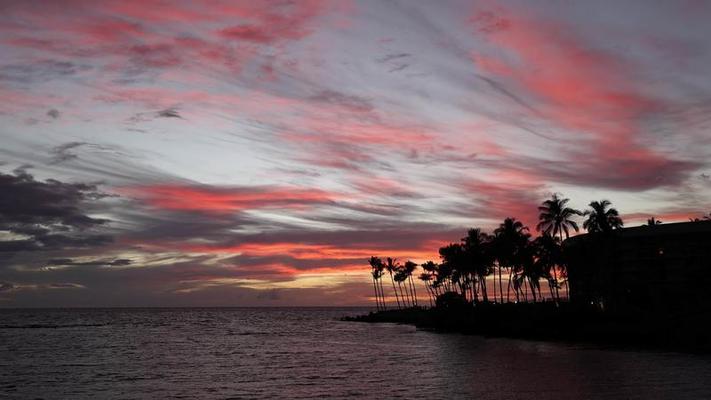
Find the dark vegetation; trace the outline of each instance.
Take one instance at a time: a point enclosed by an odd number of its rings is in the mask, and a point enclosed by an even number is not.
[[[703,330],[684,322],[658,318],[655,314],[604,310],[596,304],[577,304],[570,301],[565,247],[561,244],[571,231],[580,231],[575,217],[584,217],[582,227],[597,237],[610,236],[624,224],[618,213],[607,200],[590,202],[588,211],[582,212],[567,206],[568,199],[554,195],[539,206],[538,237],[532,237],[528,228],[515,218],[507,218],[490,234],[473,227],[458,243],[451,243],[439,249],[440,262],[426,261],[420,265],[419,279],[423,281],[427,292],[428,304],[418,305],[413,276],[419,266],[410,260],[402,263],[392,258],[371,257],[369,261],[377,311],[364,316],[343,318],[351,321],[408,323],[427,329],[485,335],[546,340],[563,340],[671,348],[682,350],[711,351],[711,337]],[[659,225],[661,221],[651,218],[646,222],[650,226]],[[391,286],[394,298],[386,296],[387,286]],[[390,285],[382,284],[385,276],[389,277]],[[547,286],[547,294],[541,291],[542,284]]]
[[[429,261],[422,263],[419,278],[425,284],[430,306],[434,306],[439,297],[448,293],[458,293],[468,302],[475,304],[485,303],[536,302],[545,300],[541,288],[541,281],[548,286],[549,299],[558,303],[568,295],[567,276],[561,242],[569,236],[571,230],[577,232],[579,228],[574,216],[586,216],[582,226],[590,232],[606,233],[623,226],[618,213],[607,200],[590,202],[590,210],[582,212],[567,206],[568,199],[554,195],[539,206],[539,222],[535,228],[541,235],[533,239],[528,228],[515,218],[506,218],[490,235],[479,228],[473,228],[457,243],[451,243],[439,249],[441,262]],[[369,261],[377,310],[387,310],[384,277],[388,275],[397,309],[418,306],[416,290],[412,277],[418,265],[411,261],[401,263],[392,258],[371,257]]]

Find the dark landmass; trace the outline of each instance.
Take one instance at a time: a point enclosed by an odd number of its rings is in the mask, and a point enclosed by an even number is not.
[[[502,337],[532,340],[589,343],[618,347],[678,351],[697,353],[711,353],[711,335],[705,326],[711,314],[707,313],[697,315],[675,316],[646,315],[641,313],[608,313],[567,303],[536,303],[481,304],[451,308],[414,308],[380,311],[353,317],[342,317],[344,321],[411,324],[421,329],[496,337]]]

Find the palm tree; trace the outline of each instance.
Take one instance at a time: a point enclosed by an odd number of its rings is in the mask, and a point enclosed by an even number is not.
[[[399,265],[394,275],[394,279],[397,284],[400,291],[400,296],[403,301],[403,304],[407,307],[411,307],[411,303],[410,294],[408,290],[403,293],[403,289],[402,285],[407,279],[407,273],[405,270],[403,265]]]
[[[551,199],[544,201],[538,209],[540,211],[539,218],[539,222],[536,227],[537,231],[554,236],[558,236],[562,244],[563,239],[563,233],[565,233],[565,239],[569,238],[569,231],[571,228],[576,232],[580,231],[578,225],[572,218],[583,214],[580,211],[566,206],[569,201],[569,198],[560,198],[557,194],[553,194]],[[554,286],[556,299],[559,299],[558,286],[558,279],[557,272],[554,265],[552,269],[556,285]]]
[[[396,260],[390,257],[387,257],[385,267],[388,272],[390,276],[393,289],[396,299],[397,305],[400,310],[401,306],[397,291],[395,287],[395,282],[393,274],[395,272],[397,272],[398,264]]]
[[[539,217],[539,222],[536,227],[537,231],[554,236],[558,236],[562,239],[563,232],[565,237],[569,238],[569,230],[572,229],[577,233],[579,230],[578,225],[572,218],[583,214],[580,211],[566,206],[569,200],[568,198],[560,198],[557,194],[553,194],[551,199],[546,200],[537,208],[540,212]]]
[[[601,201],[594,201],[589,204],[591,209],[584,213],[589,217],[583,222],[583,226],[589,233],[602,232],[608,233],[615,229],[623,227],[623,222],[619,215],[618,211],[614,208],[608,208],[612,203],[606,199]]]
[[[428,272],[424,269],[424,263],[423,265],[423,269],[424,271],[419,275],[419,279],[423,281],[427,292],[430,304],[430,307],[432,307],[434,303],[433,300],[433,294],[432,290],[431,285],[433,279],[433,275]]]
[[[464,253],[462,247],[459,243],[452,243],[439,249],[439,252],[442,262],[439,269],[440,273],[439,279],[440,278],[444,281],[446,289],[456,291],[458,287],[460,293],[464,294],[464,290],[462,284],[462,266],[464,263]],[[447,279],[449,282],[449,288],[447,288]]]
[[[379,310],[384,310],[386,309],[384,296],[382,292],[382,284],[381,279],[384,273],[384,267],[383,263],[381,259],[373,256],[369,259],[369,263],[371,267],[371,275],[373,279],[373,283],[376,299],[376,308]]]
[[[477,294],[480,289],[484,302],[489,302],[486,284],[486,277],[493,272],[494,256],[491,250],[491,236],[482,232],[479,228],[469,230],[467,236],[462,239],[462,245],[466,262],[470,267],[472,274],[472,280],[476,283],[473,287],[473,296],[476,301],[478,297]]]
[[[562,251],[561,244],[558,238],[545,233],[535,239],[534,242],[536,257],[537,269],[541,272],[543,277],[547,278],[551,294],[557,302],[559,299],[559,289],[560,285],[556,271],[556,266],[562,266]],[[561,275],[564,275],[564,269],[561,267]]]
[[[497,229],[494,230],[494,237],[493,241],[494,249],[499,265],[499,289],[500,299],[503,304],[503,292],[501,272],[502,267],[509,269],[509,283],[507,289],[507,301],[509,300],[510,290],[514,273],[517,272],[521,265],[517,257],[519,252],[523,246],[525,246],[530,236],[528,232],[528,227],[524,226],[522,222],[510,217],[504,220]]]
[[[409,260],[404,263],[404,270],[406,274],[408,279],[408,283],[412,292],[412,297],[414,306],[417,306],[417,295],[415,286],[412,277],[413,272],[417,269],[417,264]]]
[[[437,288],[435,285],[437,278],[437,269],[440,267],[432,261],[428,261],[422,264],[422,274],[420,274],[420,279],[425,283],[425,287],[427,290],[427,292],[430,296],[430,306],[434,303],[433,299],[437,296]]]

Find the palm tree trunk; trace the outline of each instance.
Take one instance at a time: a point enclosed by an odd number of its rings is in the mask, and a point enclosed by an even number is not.
[[[536,303],[537,301],[535,288],[534,286],[531,278],[529,278],[528,281],[529,281],[529,285],[531,290],[531,293],[533,298],[533,302]]]
[[[476,277],[474,279],[470,280],[470,290],[474,303],[478,303],[479,302],[478,289],[478,285],[475,284],[479,281]]]
[[[398,280],[397,285],[397,287],[399,295],[402,301],[402,304],[403,308],[407,308],[408,306],[407,301],[405,297],[402,292],[401,284]]]
[[[554,290],[555,288],[555,293],[556,301],[559,301],[560,299],[558,287],[558,278],[557,274],[556,265],[554,265],[553,268],[554,277],[556,285],[555,284]],[[561,230],[560,229],[559,233],[561,249],[562,249],[563,235],[563,231]]]
[[[377,281],[378,285],[377,286],[379,293],[380,300],[381,304],[383,310],[387,310],[386,309],[385,299],[383,291],[381,278],[378,278]]]
[[[418,306],[416,289],[416,285],[415,285],[414,281],[410,275],[410,282],[412,286],[413,293],[413,297],[415,304],[415,306]]]
[[[544,299],[541,292],[540,281],[537,287],[539,300],[540,299],[542,300],[540,301],[544,301]]]
[[[494,271],[493,274],[494,279],[493,280],[493,299],[494,303],[497,303],[497,293],[496,286],[497,288],[496,279],[496,271]]]
[[[502,267],[499,263],[498,267],[499,277],[499,289],[500,301],[502,305],[503,303],[503,294],[502,277],[502,273],[501,271]],[[507,294],[507,299],[508,297],[508,292]]]
[[[392,272],[389,272],[390,278],[391,276],[391,281],[394,293],[395,293],[396,300],[398,307],[398,309],[401,309],[400,301],[399,300],[397,291],[395,286],[394,281],[392,274]]]
[[[433,307],[434,305],[434,301],[435,297],[434,288],[433,289],[432,285],[427,285],[426,283],[426,288],[428,288],[428,291],[430,298],[429,297],[430,303],[430,307]]]
[[[512,284],[512,279],[513,267],[509,267],[509,274],[507,290],[507,297],[506,295],[507,302],[510,302],[510,292]],[[516,290],[517,302],[518,300],[518,291]]]
[[[370,277],[372,277],[373,286],[375,295],[376,306],[376,310],[379,311],[380,311],[380,306],[378,293],[374,275]]]
[[[413,305],[416,306],[417,302],[415,297],[414,294],[414,289],[411,276],[408,276],[407,285],[410,292],[412,293]]]
[[[405,290],[407,294],[408,299],[410,303],[410,307],[412,307],[414,304],[414,299],[412,298],[412,294],[407,282],[405,281],[404,280],[403,285]]]
[[[398,286],[400,290],[400,294],[403,299],[403,301],[406,305],[406,307],[410,307],[410,299],[409,294],[406,290],[403,294],[402,282],[398,282]]]
[[[429,287],[427,283],[428,282],[424,282],[425,288],[428,296],[428,300],[429,300],[431,306],[431,295]]]
[[[566,297],[567,301],[570,301],[569,289],[568,285],[568,281],[566,279],[564,282],[566,290]]]

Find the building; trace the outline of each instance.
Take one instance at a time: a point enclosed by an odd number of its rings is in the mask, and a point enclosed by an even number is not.
[[[650,312],[656,314],[665,313],[669,315],[690,316],[700,313],[708,313],[711,309],[711,221],[701,221],[635,227],[616,230],[609,234],[600,233],[579,235],[566,240],[563,244],[567,263],[571,302],[594,305],[606,310]]]

